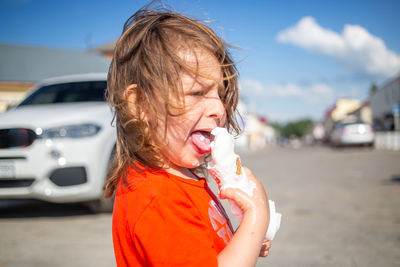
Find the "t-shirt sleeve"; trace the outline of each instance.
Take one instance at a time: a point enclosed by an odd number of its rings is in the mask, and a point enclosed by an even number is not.
[[[149,203],[131,229],[131,236],[137,255],[143,262],[147,266],[217,266],[217,253],[213,245],[209,230],[206,224],[200,216],[198,210],[189,202],[184,199],[155,196]]]

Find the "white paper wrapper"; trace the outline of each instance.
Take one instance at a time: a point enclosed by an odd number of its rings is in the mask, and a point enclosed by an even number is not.
[[[280,227],[281,219],[281,214],[276,212],[275,205],[274,201],[270,200],[269,199],[270,218],[270,220],[268,228],[266,235],[266,239],[269,240],[273,240],[276,234]]]
[[[211,133],[214,137],[214,141],[211,143],[212,159],[208,164],[208,169],[211,175],[218,183],[219,189],[232,188],[240,189],[251,197],[256,186],[253,182],[248,179],[246,174],[243,170],[241,165],[240,158],[234,151],[234,142],[233,137],[229,134],[225,128],[216,127]],[[275,203],[271,200],[269,200],[270,214],[270,221],[266,237],[267,240],[273,240],[277,231],[279,230],[281,219],[281,214],[276,212],[275,207]],[[229,200],[232,212],[238,219],[240,223],[243,215],[241,210],[233,200]]]

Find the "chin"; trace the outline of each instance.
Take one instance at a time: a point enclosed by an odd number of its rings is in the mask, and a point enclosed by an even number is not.
[[[194,160],[193,162],[189,163],[187,163],[185,167],[191,169],[199,167],[201,165],[202,161]]]
[[[194,158],[193,159],[188,161],[186,165],[187,165],[186,168],[196,168],[200,166],[204,161],[204,156],[200,157]]]

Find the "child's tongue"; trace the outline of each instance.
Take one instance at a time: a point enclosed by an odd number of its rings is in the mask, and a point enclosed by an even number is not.
[[[210,153],[211,151],[211,136],[209,133],[201,131],[195,131],[197,132],[192,133],[192,141],[201,153]]]

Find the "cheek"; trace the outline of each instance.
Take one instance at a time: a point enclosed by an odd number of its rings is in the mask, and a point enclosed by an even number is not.
[[[195,120],[193,120],[193,113],[189,112],[185,112],[187,113],[177,116],[173,116],[169,117],[167,127],[167,134],[166,138],[169,144],[173,144],[182,143],[186,141],[194,124],[195,124]]]
[[[201,118],[203,113],[204,105],[201,101],[196,104],[186,108],[183,114],[175,116],[169,116],[167,123],[167,135],[165,136],[164,128],[159,132],[159,136],[163,138],[160,140],[165,140],[170,146],[186,142],[193,128],[196,124]],[[163,127],[166,124],[162,123]]]
[[[203,100],[206,100],[204,99],[197,99],[197,101],[192,101],[186,105],[186,107],[184,116],[190,118],[197,119],[203,115],[207,102]]]
[[[226,111],[224,111],[224,114],[219,118],[218,123],[217,121],[219,127],[226,127],[227,125],[226,126],[227,122],[227,118]]]
[[[186,132],[184,127],[182,123],[179,123],[179,119],[175,118],[169,121],[167,130],[167,134],[166,138],[169,144],[173,144],[181,142],[182,138],[183,140]]]

